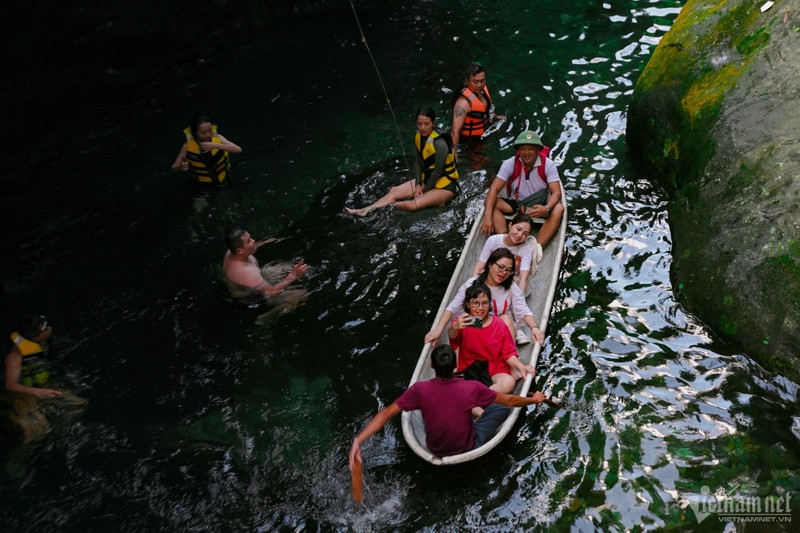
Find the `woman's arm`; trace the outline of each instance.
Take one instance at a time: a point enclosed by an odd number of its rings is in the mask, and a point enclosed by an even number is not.
[[[412,165],[411,171],[413,179],[414,177],[416,187],[422,185],[422,169],[421,154],[414,143],[414,155],[415,155],[412,159]]]
[[[207,151],[213,149],[217,149],[237,154],[242,153],[242,148],[228,140],[221,135],[217,134],[217,137],[222,141],[218,143],[210,142],[201,142],[200,146],[203,151]]]
[[[521,270],[520,273],[518,286],[523,294],[525,294],[527,286],[528,277],[530,272],[527,270]]]
[[[189,164],[186,158],[188,147],[187,143],[184,143],[179,152],[175,160],[171,166],[172,171],[174,172],[189,171]]]
[[[489,256],[496,248],[496,235],[490,235],[484,244],[473,272],[473,276],[476,276],[482,273],[484,269]],[[502,234],[500,237],[502,243]]]
[[[533,341],[543,346],[544,340],[544,333],[539,327],[531,315],[526,315],[523,320],[525,323],[531,330],[531,337]]]
[[[424,343],[431,343],[436,344],[440,338],[444,330],[445,326],[449,321],[452,318],[453,314],[449,309],[446,309],[443,314],[439,322],[436,327],[426,334],[424,338]]]
[[[449,146],[443,137],[439,136],[434,140],[435,154],[435,163],[433,171],[426,181],[423,192],[426,192],[431,189],[434,188],[435,184],[441,176],[445,166],[450,150]]]
[[[525,317],[533,314],[526,302],[524,294],[516,283],[512,283],[510,289],[514,318],[518,321],[520,317]],[[532,315],[530,320],[533,320]]]
[[[471,324],[472,320],[469,314],[465,313],[459,317],[455,320],[452,320],[448,328],[448,335],[450,339],[456,339],[458,336],[460,331]],[[465,320],[469,318],[469,321]]]
[[[526,374],[530,374],[535,377],[535,368],[531,365],[526,365],[522,363],[516,355],[510,357],[506,359],[506,361],[512,369],[512,376],[515,368],[519,373],[521,378],[525,378]]]
[[[457,313],[463,312],[464,307],[465,292],[467,287],[472,284],[475,278],[470,278],[461,286],[445,310],[437,326],[425,336],[425,343],[437,343],[450,319]]]

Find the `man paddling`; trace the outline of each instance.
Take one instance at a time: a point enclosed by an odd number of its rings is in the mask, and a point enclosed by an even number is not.
[[[510,412],[510,408],[542,403],[546,396],[538,391],[527,397],[495,392],[480,382],[453,377],[456,364],[456,354],[450,346],[442,345],[431,352],[430,364],[437,376],[433,379],[415,383],[390,405],[378,413],[354,439],[349,455],[350,469],[359,468],[362,461],[360,445],[379,430],[390,420],[402,411],[421,410],[426,430],[426,445],[433,454],[442,457],[463,453],[481,446],[491,438]],[[471,410],[475,407],[481,407],[486,409],[478,421],[473,421]]]

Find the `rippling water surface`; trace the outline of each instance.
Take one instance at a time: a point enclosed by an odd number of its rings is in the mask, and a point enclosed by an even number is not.
[[[604,530],[696,528],[695,505],[712,492],[776,495],[800,489],[797,385],[716,343],[703,325],[676,302],[669,276],[671,244],[663,192],[630,166],[625,146],[626,109],[636,78],[681,7],[673,0],[617,2],[418,2],[402,8],[397,2],[358,12],[406,141],[412,137],[415,107],[433,104],[447,127],[451,93],[470,59],[482,61],[499,111],[509,118],[489,136],[479,156],[461,155],[464,194],[446,207],[422,213],[383,211],[359,221],[343,215],[342,207],[373,200],[407,175],[398,132],[350,11],[292,21],[219,59],[187,86],[167,87],[159,99],[127,103],[77,126],[75,147],[57,163],[62,179],[42,192],[16,266],[4,261],[8,302],[36,304],[57,327],[56,349],[65,383],[90,401],[82,416],[57,418],[45,440],[23,448],[4,444],[3,521],[14,530],[465,530]],[[564,409],[533,408],[496,452],[469,467],[434,468],[418,459],[403,442],[398,419],[364,445],[365,503],[351,503],[346,455],[355,432],[403,391],[487,185],[519,132],[528,127],[539,130],[558,164],[571,208],[566,258],[539,370],[539,387],[563,401]],[[286,239],[258,254],[262,262],[303,257],[312,267],[305,283],[312,295],[294,314],[265,321],[260,310],[240,309],[221,298],[217,281],[225,228],[239,221],[257,237],[274,233]],[[211,197],[208,207],[196,214],[179,179],[165,171],[180,145],[180,128],[200,108],[218,119],[222,133],[246,148],[235,168],[237,188]],[[733,527],[711,516],[701,527],[714,531]]]

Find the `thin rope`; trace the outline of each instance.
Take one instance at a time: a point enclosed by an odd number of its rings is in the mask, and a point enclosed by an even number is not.
[[[416,179],[411,173],[411,166],[409,165],[404,143],[400,128],[387,91],[375,59],[368,44],[366,37],[361,26],[353,0],[350,0],[351,7],[361,36],[361,40],[367,50],[375,70],[386,99],[386,102],[395,124],[397,134],[403,154],[403,159],[412,180]],[[412,183],[412,198],[416,205],[416,198],[414,194],[414,187]]]

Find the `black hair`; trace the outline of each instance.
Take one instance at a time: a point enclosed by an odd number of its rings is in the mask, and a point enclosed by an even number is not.
[[[436,114],[434,109],[428,106],[420,106],[417,110],[415,118],[422,115],[427,117],[431,119],[435,125],[436,119]]]
[[[517,213],[512,219],[509,226],[514,225],[520,223],[527,223],[532,231],[534,223],[532,217],[524,213]]]
[[[513,267],[511,268],[515,268],[516,262],[513,253],[508,249],[504,247],[500,247],[493,251],[488,258],[483,271],[478,277],[475,283],[481,283],[485,284],[490,270],[491,266],[496,263],[502,258],[506,258],[511,259]],[[511,285],[513,282],[513,275],[509,275],[501,284],[506,290],[510,289]]]
[[[462,79],[457,89],[452,92],[450,108],[454,108],[458,98],[462,95],[462,91],[467,87],[466,81],[472,76],[485,71],[481,64],[473,60],[466,69],[464,79]]]
[[[450,345],[444,344],[433,349],[431,353],[431,363],[435,373],[436,377],[444,379],[452,377],[456,364],[457,357],[454,350]]]
[[[192,118],[190,122],[190,130],[193,136],[197,131],[197,130],[201,124],[209,122],[210,124],[211,120],[207,115],[197,115]]]
[[[236,227],[226,231],[225,238],[227,246],[231,254],[235,254],[240,247],[241,249],[244,245],[243,238],[242,238],[245,232],[242,228]]]
[[[469,79],[470,77],[478,74],[485,71],[481,64],[475,61],[473,61],[467,68],[465,72],[465,80]]]
[[[46,323],[46,319],[40,315],[26,315],[21,317],[18,323],[17,331],[23,337],[29,340],[33,340],[37,336],[43,331],[42,326]]]
[[[465,292],[464,303],[464,307],[465,311],[469,312],[469,302],[483,294],[491,301],[492,298],[491,291],[488,286],[483,283],[477,281],[467,288]]]

